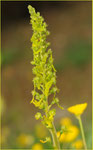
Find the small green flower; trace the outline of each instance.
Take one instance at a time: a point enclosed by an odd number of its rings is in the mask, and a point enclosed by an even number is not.
[[[41,117],[42,119],[42,116],[40,112],[37,112],[35,116],[36,120],[40,119]]]

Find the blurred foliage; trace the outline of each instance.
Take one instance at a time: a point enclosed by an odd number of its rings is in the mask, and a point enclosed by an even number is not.
[[[62,54],[59,59],[57,63],[55,61],[55,67],[57,70],[58,71],[59,71],[69,66],[80,68],[84,67],[84,66],[90,62],[92,58],[91,57],[91,52],[92,54],[91,50],[92,48],[91,43],[87,42],[89,41],[83,40],[77,40],[75,41],[74,41],[68,44],[68,45],[64,53],[64,55]]]
[[[49,135],[49,133],[46,129],[41,123],[37,123],[35,127],[27,133],[26,131],[22,132],[17,130],[17,127],[16,130],[11,129],[7,126],[3,126],[2,131],[2,148],[4,148],[4,149],[9,147],[11,149],[19,148],[22,149],[35,149],[35,148],[39,150],[40,149],[45,149],[50,148],[48,149],[53,149],[52,144],[49,142],[42,144],[40,141],[41,134],[42,134],[45,129],[46,134]],[[63,149],[67,148],[76,149],[74,148],[79,149],[83,148],[81,135],[79,131],[77,135],[77,130],[76,130],[77,128],[80,132],[79,125],[74,123],[70,117],[65,117],[60,119],[60,125],[61,126],[57,127],[57,134],[59,137],[59,132],[60,128],[64,127],[64,128],[68,129],[65,133],[65,137],[62,133],[59,139],[61,146]],[[88,124],[89,126],[85,132],[87,144],[89,149],[91,149],[92,142],[91,131],[91,120]],[[66,138],[66,137],[70,139],[71,136],[73,138],[69,141],[70,140],[66,140],[63,144],[63,142]],[[41,138],[41,139],[45,139],[46,135]],[[38,125],[38,129],[37,127]],[[40,131],[41,129],[41,133]]]
[[[1,64],[4,68],[6,65],[9,65],[20,60],[23,54],[23,53],[16,48],[13,48],[9,47],[11,48],[8,47],[7,49],[2,49],[1,56],[2,56],[1,59]]]
[[[1,144],[3,149],[9,148],[12,149],[19,149],[17,148],[24,149],[31,149],[35,150],[36,149],[41,150],[49,148],[49,149],[53,149],[52,144],[49,142],[43,144],[39,141],[45,140],[46,136],[49,136],[50,133],[49,132],[45,126],[38,122],[34,127],[27,131],[27,129],[26,129],[22,131],[17,125],[15,129],[6,122],[6,123],[3,122],[2,132],[1,137]],[[72,119],[69,117],[61,117],[57,125],[57,134],[59,138],[60,144],[63,149],[68,148],[75,149],[80,149],[83,147],[82,143],[82,139],[80,131],[80,128],[78,122],[76,124],[74,119],[72,122]],[[92,141],[92,136],[91,132],[92,126],[91,120],[88,118],[86,126],[84,126],[86,139],[87,145],[89,149],[91,149]],[[5,108],[4,114],[3,112],[2,117],[5,118],[6,112],[7,112]],[[60,129],[64,130],[66,132],[62,133],[60,132]],[[15,116],[12,109],[12,114],[15,119]],[[3,103],[3,106],[6,106],[6,103]],[[58,125],[59,123],[59,127]],[[19,117],[19,114],[18,115]]]
[[[1,138],[1,143],[0,143],[3,149],[9,148],[12,149],[19,149],[17,148],[24,149],[31,149],[35,150],[36,149],[41,150],[49,148],[49,149],[53,149],[51,142],[43,143],[43,144],[39,141],[44,141],[47,135],[48,137],[50,134],[47,128],[39,122],[30,130],[27,131],[27,129],[22,131],[17,125],[16,128],[14,128],[8,124],[7,123],[3,123]],[[72,119],[69,117],[61,117],[57,125],[57,135],[59,139],[61,147],[64,149],[67,148],[76,149],[74,148],[79,149],[83,148],[82,141],[81,133],[80,132],[80,128],[78,122],[76,124],[74,119],[72,122]],[[92,141],[92,136],[91,131],[92,127],[91,124],[92,124],[90,119],[88,118],[88,128],[86,123],[86,126],[84,126],[86,139],[87,145],[89,149],[91,149]],[[4,114],[2,114],[3,119],[6,114],[6,109]],[[61,130],[60,129],[64,130],[64,133],[59,131]],[[6,106],[6,104],[4,103],[2,104]],[[59,123],[59,127],[58,125]],[[13,113],[13,110],[12,111]],[[15,119],[15,116],[14,117]]]
[[[75,42],[71,45],[70,45],[68,50],[66,54],[67,59],[68,63],[70,63],[75,66],[80,67],[84,65],[88,64],[91,59],[91,48],[92,48],[90,43],[89,43],[86,41],[77,41]]]

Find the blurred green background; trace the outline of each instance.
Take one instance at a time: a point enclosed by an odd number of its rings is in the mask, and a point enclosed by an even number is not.
[[[52,2],[15,2],[9,2],[2,1],[1,10],[1,16],[2,24],[1,22],[2,50],[1,52],[2,56],[2,105],[2,148],[31,148],[33,143],[39,142],[38,136],[35,135],[36,129],[40,124],[40,122],[35,120],[34,116],[37,111],[37,109],[32,105],[30,103],[32,97],[31,92],[33,88],[32,79],[33,78],[32,71],[32,65],[29,63],[32,59],[32,53],[30,39],[32,35],[32,30],[29,19],[29,15],[27,7],[30,4],[37,9],[44,18],[48,25],[48,29],[51,33],[47,40],[51,42],[51,48],[53,51],[54,64],[57,71],[57,85],[60,90],[58,97],[60,100],[60,104],[65,108],[80,103],[87,102],[88,104],[87,110],[85,112],[82,117],[87,139],[88,148],[91,148],[91,132],[92,100],[92,91],[91,84],[92,80],[91,76],[92,56],[91,57],[92,49],[92,14],[92,3],[90,2]],[[57,128],[59,127],[59,123],[63,116],[69,117],[78,125],[77,120],[65,110],[63,111],[55,106],[57,110],[57,113],[55,117],[55,123]],[[29,135],[28,141],[32,142],[31,141],[31,137],[33,142],[27,145],[18,144],[17,140],[22,133],[23,143],[26,139],[24,135],[26,134]],[[51,148],[51,146],[44,144],[45,148]],[[47,131],[44,129],[45,133]]]

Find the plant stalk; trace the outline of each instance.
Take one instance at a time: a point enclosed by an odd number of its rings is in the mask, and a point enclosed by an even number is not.
[[[55,127],[53,121],[52,124],[52,128],[50,129],[49,130],[51,134],[53,141],[53,146],[55,150],[60,150],[60,146],[57,135]],[[47,117],[48,109],[48,100],[46,98],[46,115]]]
[[[53,127],[54,128],[50,129],[50,132],[52,136],[54,149],[56,150],[60,150],[60,146],[57,136],[55,127],[53,123],[52,122]]]
[[[82,137],[85,150],[87,150],[87,147],[85,139],[84,130],[82,122],[80,115],[78,118],[80,126]]]

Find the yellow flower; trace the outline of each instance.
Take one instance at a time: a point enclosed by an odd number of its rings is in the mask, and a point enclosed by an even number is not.
[[[60,123],[63,127],[64,124],[64,126],[68,126],[72,124],[72,122],[70,118],[66,117],[64,119],[63,117],[60,121]]]
[[[57,132],[57,136],[59,139],[60,135],[60,131]]]
[[[34,144],[32,147],[32,150],[43,150],[43,146],[39,143],[36,143],[38,144]]]
[[[34,140],[34,137],[30,135],[22,134],[19,136],[18,135],[17,141],[18,145],[22,147],[31,146],[29,145],[33,144]]]
[[[79,149],[83,148],[83,141],[82,140],[78,140],[72,144],[73,147],[77,149]]]
[[[87,103],[82,103],[84,104],[78,104],[68,108],[67,110],[71,113],[72,113],[77,116],[81,115],[83,113],[87,106]]]
[[[62,142],[66,142],[66,133],[62,133],[59,138],[59,141]]]
[[[76,136],[77,137],[79,133],[79,128],[78,130],[77,126],[72,125],[68,127],[68,131],[67,132],[63,132],[60,137],[59,140],[61,142],[72,142],[75,138],[76,140]]]
[[[39,137],[41,139],[47,136],[47,130],[44,125],[40,124],[37,124],[35,128],[35,130],[37,137]]]

